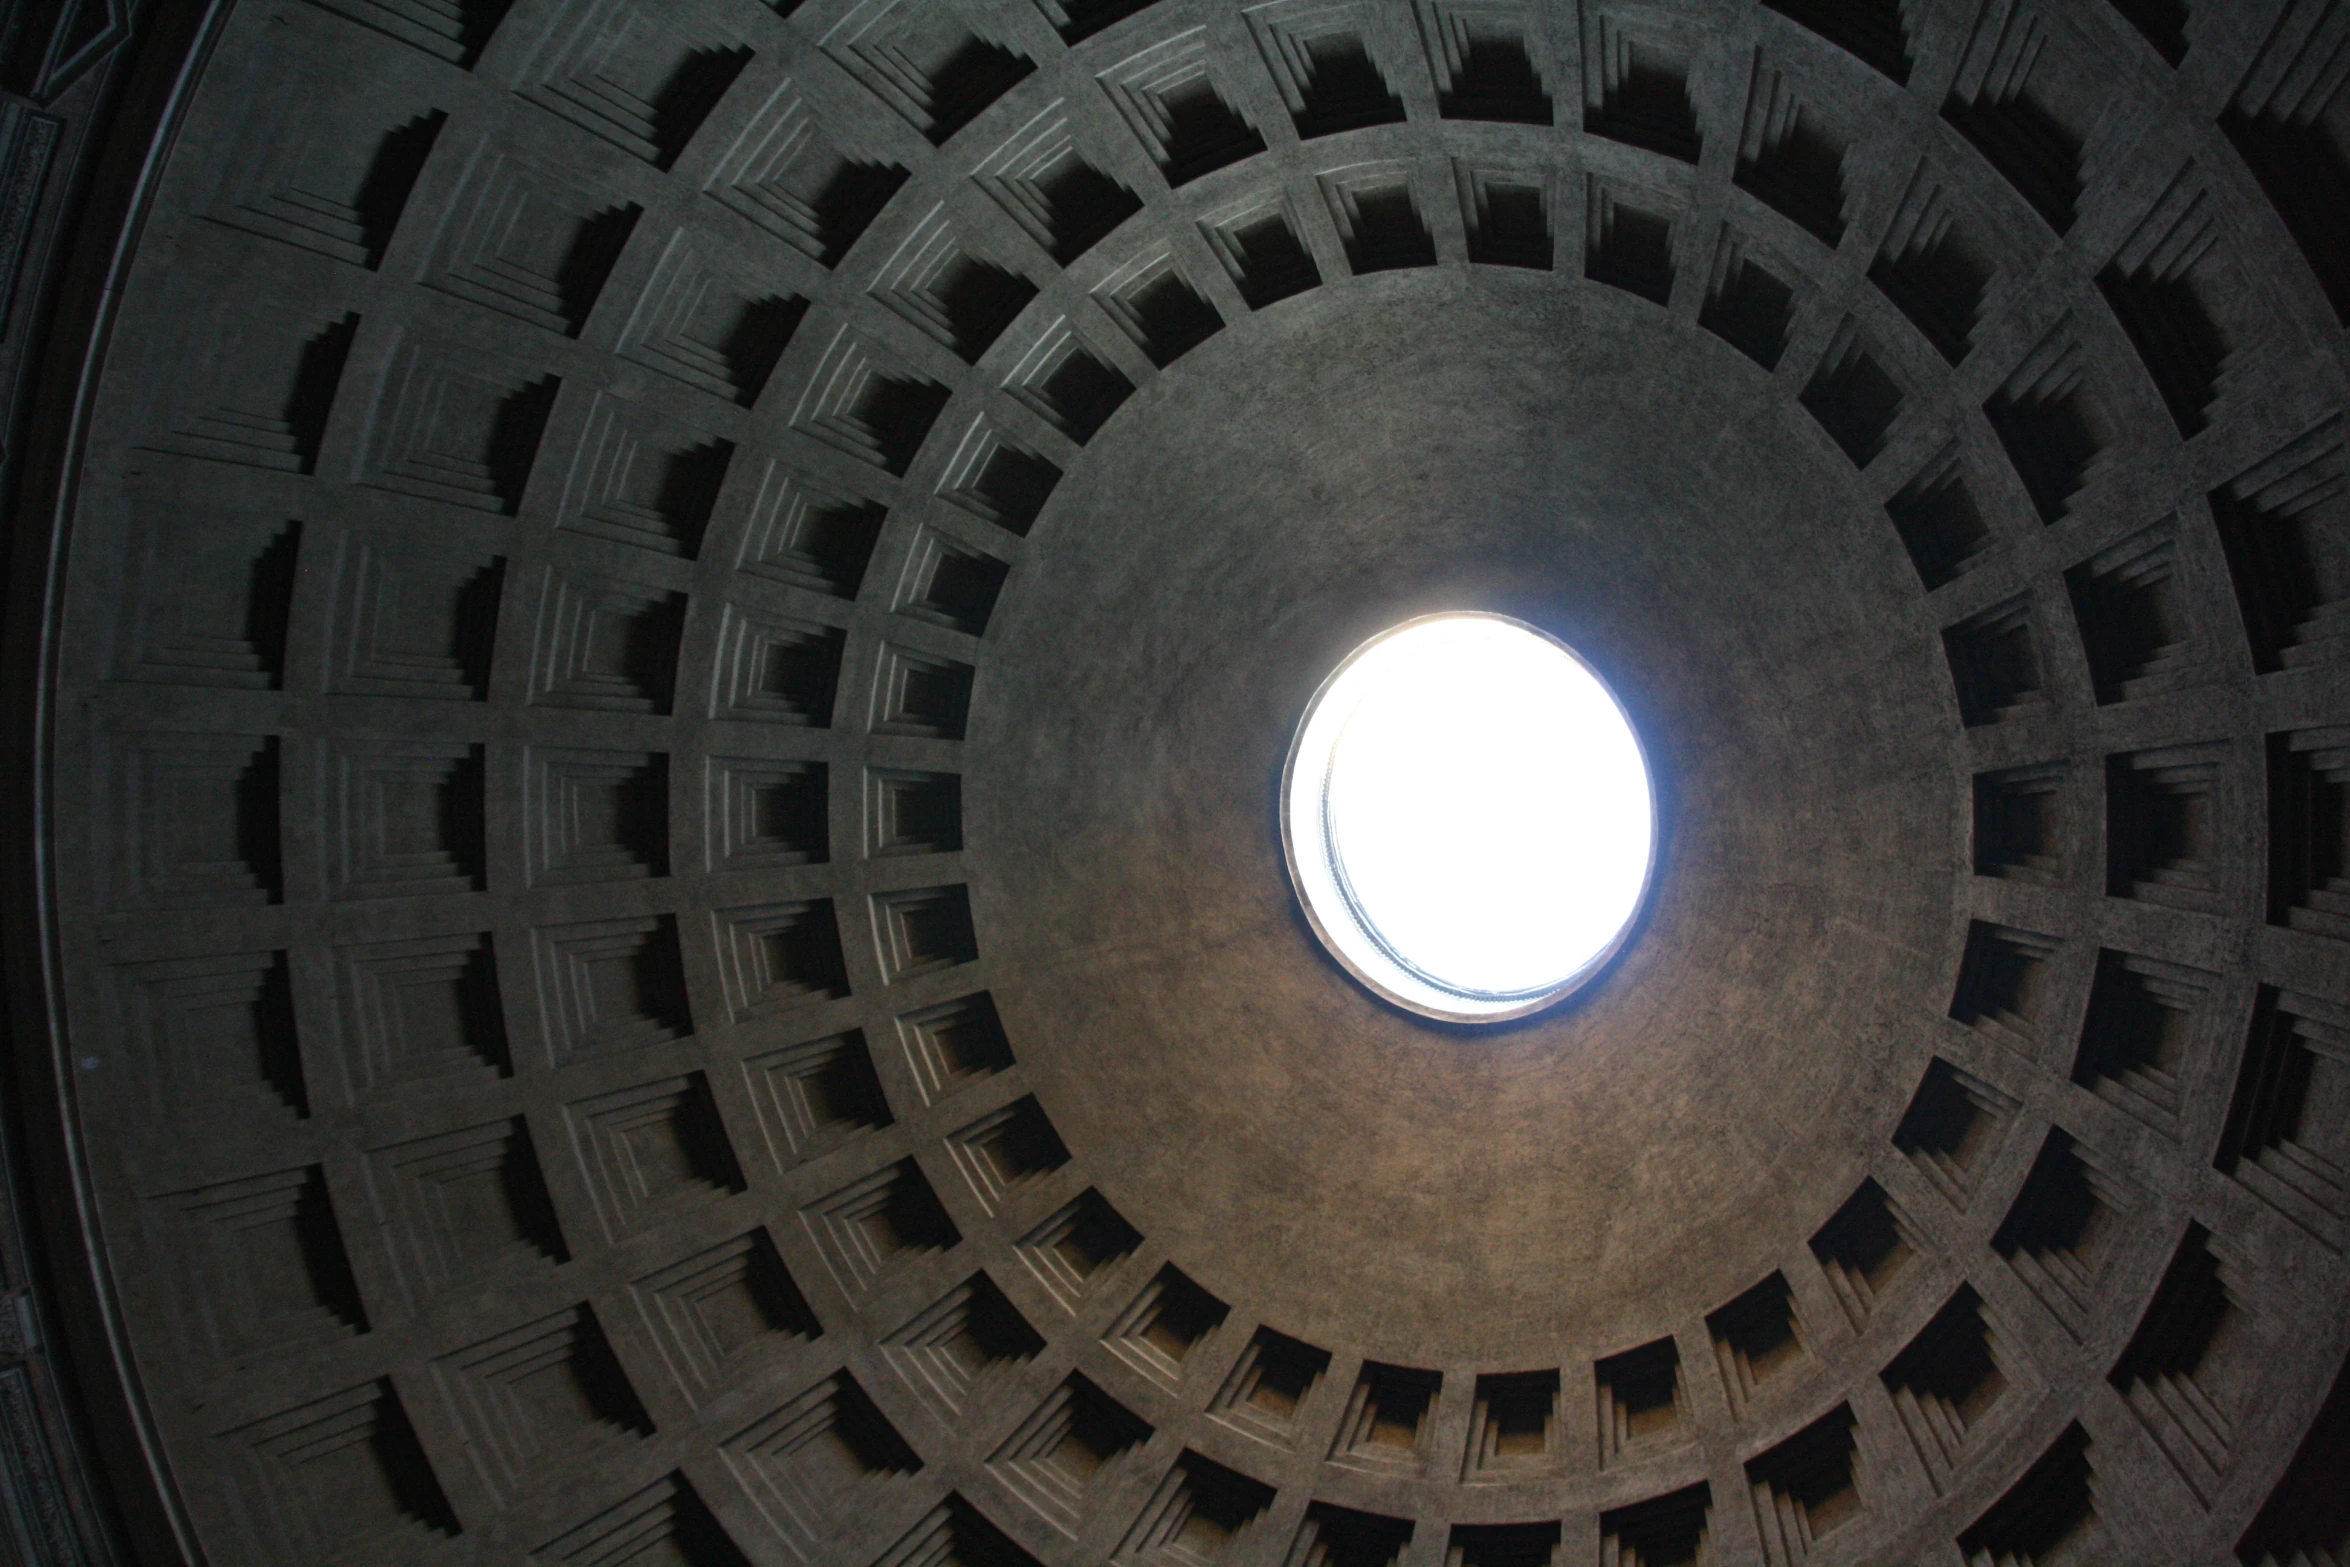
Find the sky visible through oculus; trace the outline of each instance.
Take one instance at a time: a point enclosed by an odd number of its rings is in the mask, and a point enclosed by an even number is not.
[[[1650,780],[1637,740],[1612,694],[1577,658],[1543,635],[1498,617],[1459,614],[1414,623],[1361,651],[1323,693],[1302,737],[1319,756],[1299,755],[1299,767],[1320,763],[1320,843],[1331,888],[1352,908],[1354,931],[1334,931],[1331,909],[1316,909],[1329,935],[1368,937],[1385,955],[1440,989],[1493,1000],[1534,996],[1564,983],[1606,954],[1637,910],[1648,878],[1654,828]]]

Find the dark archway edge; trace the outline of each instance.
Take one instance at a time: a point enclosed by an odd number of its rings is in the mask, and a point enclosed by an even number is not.
[[[203,1560],[162,1463],[125,1347],[87,1191],[55,1004],[47,761],[58,577],[66,549],[89,407],[110,343],[119,289],[185,109],[231,0],[107,3],[115,42],[66,81],[29,79],[19,61],[38,61],[96,0],[36,0],[10,9],[7,70],[42,97],[7,95],[7,113],[29,116],[52,141],[45,159],[9,160],[0,200],[22,212],[22,250],[0,260],[15,276],[0,358],[10,434],[0,465],[0,528],[5,528],[7,573],[0,630],[0,718],[7,761],[0,771],[5,859],[0,906],[0,1059],[0,1286],[0,1557],[40,1566]]]

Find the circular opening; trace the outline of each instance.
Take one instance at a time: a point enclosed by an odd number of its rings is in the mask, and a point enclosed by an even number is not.
[[[1308,916],[1326,946],[1350,972],[1381,995],[1423,1015],[1455,1021],[1495,1021],[1529,1014],[1565,996],[1596,972],[1621,945],[1650,883],[1655,835],[1654,797],[1644,756],[1624,711],[1604,683],[1570,648],[1534,628],[1499,615],[1460,613],[1409,620],[1357,648],[1321,686],[1302,719],[1284,774],[1282,824],[1290,871]]]

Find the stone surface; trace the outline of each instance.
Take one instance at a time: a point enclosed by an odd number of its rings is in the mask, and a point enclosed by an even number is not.
[[[1284,0],[246,0],[150,34],[72,256],[25,298],[58,299],[24,465],[9,674],[25,756],[11,966],[25,1156],[60,1279],[9,1394],[10,1502],[58,1439],[46,1342],[73,1358],[130,1556],[271,1562],[1345,1563],[1708,1561],[2283,1561],[2339,1554],[2350,1154],[2350,694],[2343,184],[2350,92],[2317,68],[2350,8],[2290,3]],[[1490,1032],[1431,1027],[1372,1002],[1314,944],[1281,874],[1274,789],[1291,726],[1330,666],[1393,620],[1453,606],[1517,614],[1572,641],[1623,693],[1657,762],[1666,832],[1657,899],[1614,970],[1555,1012]],[[27,103],[80,68],[8,57]]]
[[[1211,1285],[1309,1336],[1338,1337],[1382,1358],[1514,1364],[1569,1342],[1632,1342],[1662,1313],[1695,1314],[1740,1288],[1846,1196],[1864,1147],[1910,1089],[1904,1021],[1941,1004],[1956,847],[1947,677],[1903,559],[1841,462],[1793,413],[1750,398],[1760,374],[1710,337],[1658,343],[1632,303],[1563,301],[1542,279],[1383,278],[1344,311],[1295,306],[1247,320],[1189,356],[1122,414],[1031,538],[974,711],[970,789],[979,926],[1025,983],[997,987],[1009,1026],[1079,1145],[1121,1151],[1104,1187]],[[1528,618],[1587,654],[1623,696],[1650,745],[1668,831],[1646,930],[1604,981],[1549,1016],[1493,1030],[1428,1026],[1350,983],[1304,927],[1282,865],[1272,789],[1305,700],[1362,638],[1410,615],[1471,607]]]

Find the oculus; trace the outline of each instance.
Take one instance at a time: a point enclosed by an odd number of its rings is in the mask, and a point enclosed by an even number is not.
[[[1622,706],[1599,676],[1567,645],[1527,624],[1495,614],[1451,613],[1406,620],[1355,649],[1320,686],[1300,722],[1282,777],[1282,830],[1290,875],[1310,923],[1338,963],[1382,998],[1427,1017],[1468,1024],[1522,1017],[1555,1003],[1594,977],[1626,941],[1652,880],[1656,834],[1655,796],[1643,751]]]

